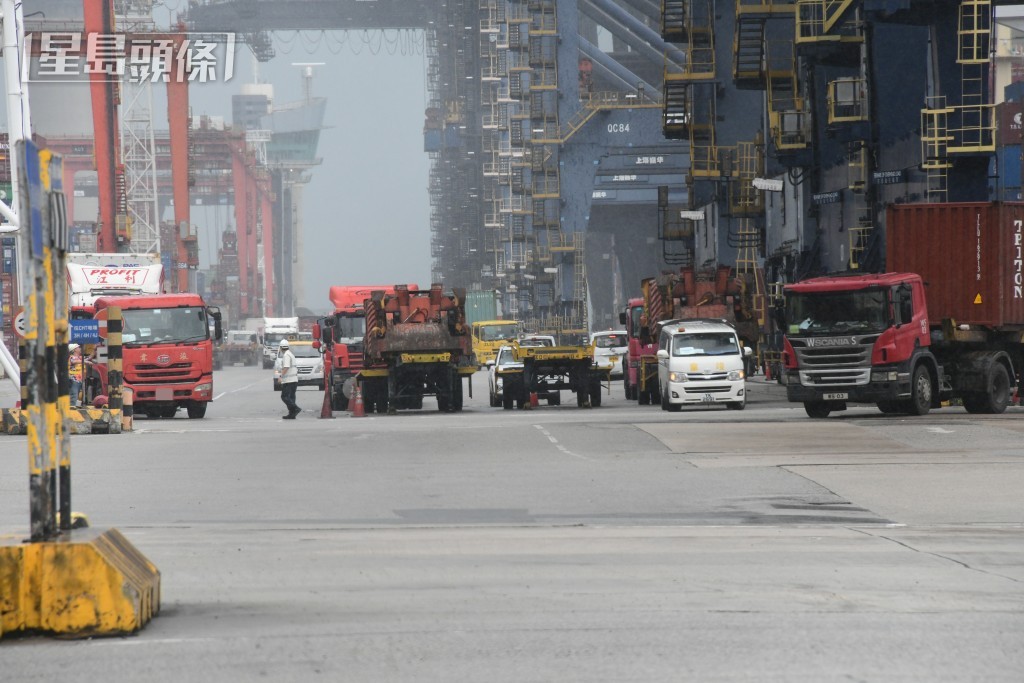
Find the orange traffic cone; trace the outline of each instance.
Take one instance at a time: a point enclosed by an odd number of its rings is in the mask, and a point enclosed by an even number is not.
[[[334,418],[332,410],[331,399],[331,391],[329,385],[324,392],[324,398],[320,415],[320,419],[332,419]]]
[[[365,417],[365,408],[361,388],[359,384],[357,383],[354,390],[354,394],[352,398],[352,417]]]

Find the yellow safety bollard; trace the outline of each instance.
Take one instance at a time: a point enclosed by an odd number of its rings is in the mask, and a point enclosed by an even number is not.
[[[133,425],[133,388],[125,386],[122,390],[122,416],[121,418],[122,432],[128,431],[132,431]]]

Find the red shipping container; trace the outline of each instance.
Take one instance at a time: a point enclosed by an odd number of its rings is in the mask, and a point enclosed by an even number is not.
[[[1024,328],[1024,260],[1021,255],[1024,236],[1024,203],[952,203],[891,205],[887,213],[887,271],[918,273],[925,280],[930,321],[933,325],[949,317],[958,324],[980,325],[995,328]]]

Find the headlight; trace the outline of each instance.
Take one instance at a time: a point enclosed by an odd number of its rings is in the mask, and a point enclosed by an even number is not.
[[[687,382],[688,380],[686,373],[669,372],[669,382]]]
[[[733,370],[728,372],[727,379],[730,381],[736,381],[744,379],[745,375],[744,370]]]
[[[888,382],[897,381],[898,372],[894,371],[872,371],[871,376],[871,381],[876,382]]]
[[[324,369],[324,367],[323,363],[318,363],[314,368],[314,373],[323,373]]]
[[[212,390],[212,383],[202,383],[196,386],[194,390],[196,392],[207,392]]]

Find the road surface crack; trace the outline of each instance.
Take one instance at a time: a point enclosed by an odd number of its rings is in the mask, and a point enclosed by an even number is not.
[[[866,529],[850,528],[850,530],[858,533],[885,540],[903,547],[914,552],[927,555],[956,564],[968,570],[991,576],[1008,580],[1014,583],[1022,583],[1021,579],[976,567],[957,559],[939,553],[918,549],[907,543],[881,534],[872,533]]]

